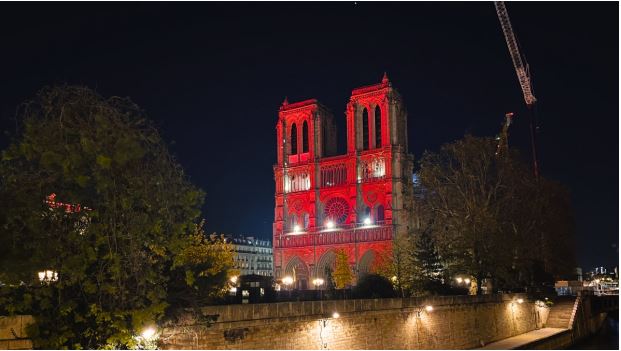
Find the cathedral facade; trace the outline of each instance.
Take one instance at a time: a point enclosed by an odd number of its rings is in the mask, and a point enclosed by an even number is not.
[[[273,166],[276,185],[274,221],[273,225],[274,269],[276,278],[291,277],[295,288],[302,289],[321,288],[312,284],[316,277],[324,279],[328,268],[333,269],[337,250],[345,250],[355,275],[359,276],[372,270],[375,262],[391,252],[393,240],[408,233],[413,221],[413,185],[412,180],[413,156],[408,153],[407,130],[407,114],[400,95],[385,75],[380,83],[354,89],[346,108],[347,154],[336,155],[336,127],[332,113],[315,99],[294,103],[282,102],[276,127],[277,164]]]

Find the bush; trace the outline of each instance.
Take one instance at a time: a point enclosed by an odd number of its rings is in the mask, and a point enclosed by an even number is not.
[[[395,292],[392,283],[386,278],[382,276],[375,274],[369,274],[362,276],[353,290],[354,297],[359,298],[388,298],[395,297]]]

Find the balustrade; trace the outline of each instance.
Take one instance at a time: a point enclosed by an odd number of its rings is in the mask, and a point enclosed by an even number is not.
[[[358,242],[383,241],[392,239],[392,227],[389,225],[382,225],[378,226],[371,226],[357,227],[310,232],[299,234],[283,234],[280,239],[274,242],[274,248],[282,248],[325,245],[344,244],[348,244]]]

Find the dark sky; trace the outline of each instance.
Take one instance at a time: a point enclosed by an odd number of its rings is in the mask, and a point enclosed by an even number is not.
[[[207,231],[248,234],[270,238],[274,203],[275,124],[279,105],[287,95],[290,102],[315,97],[332,109],[339,125],[340,148],[344,148],[344,111],[352,88],[378,82],[385,70],[403,96],[409,112],[409,147],[417,159],[425,149],[436,150],[441,144],[461,137],[466,133],[491,136],[497,134],[505,112],[512,111],[517,115],[510,137],[511,147],[519,148],[529,157],[526,110],[493,3],[284,3],[84,4],[0,4],[0,128],[9,131],[14,124],[15,107],[45,85],[65,83],[87,85],[105,96],[129,96],[157,122],[191,180],[207,192],[205,214]],[[618,3],[511,3],[507,5],[516,34],[530,65],[539,102],[541,168],[544,176],[563,182],[571,191],[577,220],[579,259],[585,270],[597,265],[618,265],[619,209]],[[0,146],[6,145],[7,137],[2,135]]]

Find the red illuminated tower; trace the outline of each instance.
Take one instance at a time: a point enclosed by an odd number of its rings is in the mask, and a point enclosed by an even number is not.
[[[273,233],[275,277],[290,276],[295,279],[295,286],[300,289],[313,288],[311,282],[315,278],[323,278],[327,267],[334,266],[336,249],[346,250],[354,272],[359,275],[370,271],[375,260],[382,255],[390,254],[393,238],[407,234],[412,222],[412,178],[413,156],[408,154],[407,137],[407,115],[399,94],[385,75],[381,83],[354,89],[346,109],[347,131],[347,154],[336,156],[336,128],[333,115],[315,99],[294,103],[282,102],[276,127],[277,141],[277,163],[274,167],[276,187]]]

